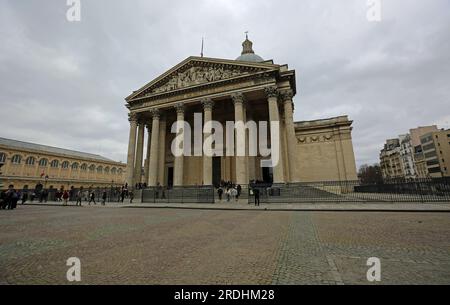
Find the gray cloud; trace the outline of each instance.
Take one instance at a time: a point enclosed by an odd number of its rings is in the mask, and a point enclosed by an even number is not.
[[[376,162],[384,140],[406,132],[409,128],[436,123],[443,127],[450,127],[449,95],[450,63],[450,3],[445,0],[420,1],[398,0],[382,1],[382,22],[372,23],[366,21],[366,1],[359,0],[347,1],[318,0],[298,1],[239,1],[235,0],[205,1],[128,1],[82,0],[82,22],[69,23],[65,18],[67,8],[65,0],[41,1],[0,0],[0,103],[1,109],[0,132],[1,136],[97,153],[126,162],[128,127],[124,97],[141,86],[189,56],[199,54],[201,37],[205,36],[205,56],[234,59],[240,54],[244,31],[249,30],[255,51],[265,59],[273,59],[277,63],[286,63],[297,71],[298,94],[295,98],[296,120],[306,120],[346,114],[354,121],[353,140],[358,164]]]

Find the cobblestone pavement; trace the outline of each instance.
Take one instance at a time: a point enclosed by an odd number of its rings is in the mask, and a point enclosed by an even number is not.
[[[178,209],[126,209],[91,207],[19,206],[15,211],[0,210],[0,284],[66,284],[66,259],[77,256],[81,261],[81,284],[368,284],[366,277],[368,257],[378,257],[381,261],[381,284],[450,284],[450,215],[446,213],[333,212],[200,210]]]

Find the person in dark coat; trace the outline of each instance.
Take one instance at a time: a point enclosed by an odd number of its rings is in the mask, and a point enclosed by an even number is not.
[[[253,190],[255,203],[255,206],[259,206],[260,204],[260,190],[258,188],[254,188]]]
[[[95,199],[95,193],[92,191],[90,195],[89,201],[88,204],[89,204],[89,206],[92,201],[95,205],[96,204]]]

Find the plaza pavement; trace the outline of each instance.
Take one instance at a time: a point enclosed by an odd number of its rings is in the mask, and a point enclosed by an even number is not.
[[[360,202],[355,203],[349,202],[342,202],[338,203],[332,202],[328,203],[324,202],[308,203],[275,203],[267,204],[263,203],[259,206],[254,206],[254,204],[248,204],[248,200],[243,200],[236,202],[217,201],[213,204],[201,203],[142,203],[135,200],[131,205],[127,199],[124,203],[110,202],[106,203],[105,207],[124,208],[158,208],[181,209],[196,209],[219,210],[257,210],[280,211],[376,211],[381,212],[383,211],[392,212],[396,211],[401,212],[450,212],[450,202],[430,202],[426,203],[414,202],[372,202],[368,203]],[[28,202],[24,205],[37,205],[62,206],[62,202],[49,202],[45,203],[33,202]],[[74,206],[74,202],[69,202],[68,206]],[[103,207],[98,202],[95,206]],[[87,202],[83,202],[83,205],[88,205]]]
[[[20,205],[14,210],[0,210],[0,284],[68,284],[66,260],[70,257],[78,257],[81,261],[81,284],[370,284],[366,278],[368,257],[379,257],[381,264],[381,284],[450,284],[450,214],[438,212],[376,212],[282,211],[215,209],[178,209],[156,208],[149,209],[104,207],[100,206],[66,207],[46,205]]]

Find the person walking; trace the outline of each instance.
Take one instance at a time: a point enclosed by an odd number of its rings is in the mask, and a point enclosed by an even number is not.
[[[236,199],[240,199],[239,198],[241,194],[242,188],[240,184],[238,184],[236,188],[237,192]]]
[[[230,190],[232,199],[234,199],[234,201],[237,201],[238,199],[237,195],[238,193],[236,188],[232,187]]]
[[[25,191],[22,196],[22,206],[28,199],[28,193],[29,192]]]
[[[255,204],[255,206],[259,206],[260,204],[260,193],[259,189],[255,188],[253,189]]]
[[[90,195],[89,201],[88,204],[89,204],[89,206],[92,201],[95,205],[96,204],[95,199],[95,193],[92,191]]]
[[[126,192],[124,188],[121,192],[120,197],[121,202],[123,203],[124,201],[125,196],[125,192]]]
[[[218,190],[217,191],[219,198],[220,201],[222,201],[223,190],[222,187],[219,186]]]
[[[102,203],[101,201],[102,205],[105,205],[107,197],[107,192],[105,191],[103,191],[102,198]]]
[[[130,191],[129,192],[130,203],[132,203],[132,202],[134,198],[134,194],[132,190]]]
[[[69,194],[67,190],[65,190],[62,195],[63,203],[64,206],[67,206],[68,204],[68,202]]]
[[[81,188],[76,194],[76,205],[79,206],[77,205],[81,206],[82,204],[82,194],[83,192]]]
[[[231,201],[230,200],[231,194],[231,191],[229,187],[228,186],[226,190],[226,194],[227,202]]]

